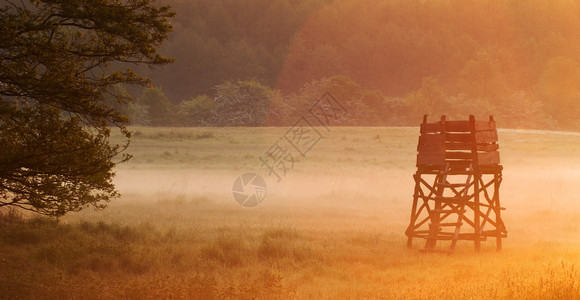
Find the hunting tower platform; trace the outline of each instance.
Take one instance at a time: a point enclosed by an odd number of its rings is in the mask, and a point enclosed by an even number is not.
[[[486,121],[476,121],[474,116],[470,116],[469,120],[449,121],[443,115],[440,121],[433,123],[427,123],[427,116],[424,116],[420,129],[417,160],[417,170],[414,176],[415,184],[410,222],[406,232],[408,238],[407,247],[412,248],[413,238],[421,238],[426,240],[424,252],[453,252],[457,241],[462,240],[474,241],[476,251],[480,250],[481,242],[495,237],[497,250],[501,250],[503,238],[507,237],[507,232],[501,217],[501,211],[505,209],[500,206],[499,188],[502,180],[502,166],[500,165],[498,139],[495,121],[492,116]],[[446,241],[447,249],[436,248],[437,241]]]

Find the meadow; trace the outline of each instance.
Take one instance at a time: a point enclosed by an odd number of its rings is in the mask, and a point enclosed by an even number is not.
[[[78,213],[70,213],[58,220],[26,217],[16,212],[4,211],[0,219],[0,298],[9,299],[169,299],[539,299],[580,299],[580,198],[578,194],[580,175],[580,135],[572,133],[510,130],[499,130],[499,140],[504,179],[500,190],[508,236],[501,252],[496,252],[494,241],[482,242],[482,252],[476,253],[472,242],[460,241],[453,255],[420,253],[425,242],[416,239],[412,250],[407,249],[405,232],[410,216],[418,128],[350,127],[330,128],[305,156],[297,156],[294,165],[279,181],[260,166],[259,157],[284,135],[288,128],[153,128],[135,127],[129,152],[135,156],[131,161],[117,167],[116,184],[123,195],[102,211],[87,209]],[[260,207],[243,208],[232,198],[232,185],[237,176],[247,172],[257,172],[263,175],[268,185],[267,195]]]

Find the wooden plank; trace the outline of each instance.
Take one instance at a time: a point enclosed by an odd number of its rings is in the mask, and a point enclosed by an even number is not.
[[[446,152],[445,156],[447,160],[448,159],[456,159],[454,160],[462,159],[464,160],[473,159],[474,157],[473,153],[469,152]]]
[[[473,142],[473,135],[472,135],[468,133],[447,133],[446,136],[446,141],[454,143],[469,143]]]
[[[499,140],[498,139],[497,131],[493,130],[489,130],[491,131],[479,131],[475,133],[475,137],[477,145],[478,144],[491,143],[495,143]]]
[[[423,152],[428,153],[426,152],[431,152],[444,153],[445,151],[445,145],[442,143],[438,143],[440,144],[418,144],[417,149],[417,151],[421,153]]]
[[[480,166],[479,170],[484,174],[500,174],[503,169],[503,167],[502,166],[498,164],[499,165],[480,165]]]
[[[450,165],[450,169],[448,173],[448,174],[452,175],[461,174],[469,174],[469,172],[465,170],[468,168],[470,163],[469,161],[449,161]]]
[[[470,122],[468,121],[446,121],[445,123],[447,132],[471,132]]]
[[[445,125],[441,123],[422,123],[421,126],[420,132],[423,133],[437,133],[444,132],[445,130]]]
[[[446,150],[462,150],[466,151],[468,150],[472,150],[473,146],[473,143],[449,143],[445,145]],[[484,144],[477,144],[477,150],[479,151],[483,151],[487,152],[494,151],[499,149],[499,145],[494,143],[492,144],[486,143]]]
[[[496,125],[495,121],[476,121],[475,124],[475,130],[477,131],[481,131],[496,130]]]
[[[469,142],[465,142],[467,143],[447,143],[445,146],[447,151],[448,150],[456,150],[471,151],[473,147],[473,143]]]
[[[445,157],[444,155],[436,154],[418,154],[417,157],[417,164],[418,166],[425,165],[444,165],[445,163]]]
[[[478,164],[481,165],[497,165],[500,163],[500,159],[499,152],[497,151],[494,151],[490,152],[478,153]]]
[[[477,150],[480,151],[490,152],[491,151],[495,151],[499,149],[499,145],[494,143],[492,144],[477,144]]]
[[[418,152],[418,155],[423,156],[440,156],[445,158],[446,154],[444,151],[422,151]]]
[[[445,140],[445,135],[441,134],[422,134],[419,138],[419,144],[426,145],[431,145],[444,144]]]

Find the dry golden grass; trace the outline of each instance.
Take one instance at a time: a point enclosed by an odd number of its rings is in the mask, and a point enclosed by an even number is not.
[[[413,250],[407,250],[404,232],[409,220],[418,128],[334,128],[278,182],[267,175],[268,194],[261,206],[249,209],[239,206],[231,196],[232,184],[236,177],[247,171],[261,171],[258,157],[285,132],[283,128],[162,129],[135,128],[136,134],[131,150],[136,155],[134,160],[118,169],[117,184],[124,196],[112,202],[106,210],[97,212],[90,210],[68,215],[59,222],[37,219],[22,223],[5,216],[0,221],[0,298],[106,298],[289,299],[385,298],[394,299],[580,299],[580,207],[577,187],[580,180],[580,136],[500,131],[500,149],[505,170],[501,193],[508,233],[503,252],[496,252],[494,241],[484,241],[481,253],[474,253],[472,242],[460,242],[454,255],[422,254],[417,250],[425,244],[417,239]]]

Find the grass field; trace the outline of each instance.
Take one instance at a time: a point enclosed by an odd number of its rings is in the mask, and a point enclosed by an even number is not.
[[[18,215],[5,213],[0,220],[0,298],[131,299],[187,298],[208,299],[375,299],[580,299],[580,156],[580,134],[504,130],[499,132],[504,178],[500,189],[508,235],[501,252],[495,252],[495,241],[484,241],[481,253],[475,253],[473,243],[460,241],[453,255],[420,253],[424,243],[416,239],[413,250],[406,249],[405,231],[410,215],[418,128],[332,128],[305,156],[300,158],[279,182],[260,167],[259,157],[285,134],[286,128],[133,128],[134,136],[130,151],[135,159],[118,167],[116,183],[123,196],[115,200],[103,211],[88,210],[69,214],[60,220],[34,219],[23,222]],[[243,208],[232,199],[232,185],[237,176],[247,172],[260,172],[268,183],[268,193],[263,203],[256,208]]]

